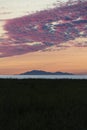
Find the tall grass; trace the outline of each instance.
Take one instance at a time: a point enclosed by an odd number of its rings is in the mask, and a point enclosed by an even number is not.
[[[87,80],[68,80],[64,79],[59,80],[29,79],[20,80],[14,79],[0,79],[0,130],[86,130],[87,128],[86,118],[87,112]]]

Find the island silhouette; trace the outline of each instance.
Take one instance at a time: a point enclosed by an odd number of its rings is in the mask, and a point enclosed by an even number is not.
[[[19,74],[22,75],[73,75],[75,74],[64,72],[49,72],[41,70],[33,70],[31,71],[26,72]]]

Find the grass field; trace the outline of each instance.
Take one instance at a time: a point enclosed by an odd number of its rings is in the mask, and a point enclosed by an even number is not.
[[[14,79],[0,79],[0,130],[87,130],[87,84],[87,80],[59,80],[29,79],[20,80]]]

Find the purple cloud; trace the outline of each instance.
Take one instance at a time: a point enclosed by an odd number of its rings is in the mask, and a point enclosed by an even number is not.
[[[87,0],[83,1],[78,1],[74,3],[70,3],[68,2],[64,4],[65,5],[59,7],[55,7],[54,9],[45,10],[43,11],[37,12],[33,14],[9,20],[7,20],[5,25],[4,26],[4,30],[8,33],[6,34],[8,38],[3,38],[5,39],[0,40],[0,57],[4,57],[9,56],[24,54],[29,52],[33,52],[41,50],[45,50],[50,47],[54,47],[55,46],[62,49],[63,48],[71,47],[63,44],[66,43],[80,37],[85,38],[87,37]],[[75,46],[74,43],[73,46],[82,47],[86,47],[87,42],[84,42],[84,44],[79,44],[79,42],[77,42]]]

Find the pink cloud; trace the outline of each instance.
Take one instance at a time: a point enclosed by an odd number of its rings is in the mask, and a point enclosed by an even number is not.
[[[37,12],[33,14],[9,20],[7,20],[5,25],[4,28],[7,33],[8,38],[3,40],[5,41],[3,42],[0,46],[0,57],[4,57],[9,56],[24,54],[30,52],[32,52],[46,49],[49,47],[53,46],[60,47],[61,49],[65,47],[66,49],[68,46],[69,45],[65,46],[63,45],[64,41],[65,43],[71,40],[75,40],[77,38],[81,37],[86,38],[87,36],[87,2],[86,0],[83,2],[79,2],[79,1],[73,4],[74,3],[67,4],[67,3],[62,6],[51,9],[38,12]],[[33,44],[34,42],[39,43],[41,44],[35,45]],[[84,44],[81,45],[84,47],[86,47],[86,42],[84,46]],[[78,44],[74,46],[79,46],[79,43],[76,43]],[[7,42],[7,46],[6,44]],[[28,42],[28,46],[27,44]],[[29,44],[30,42],[30,46]]]

